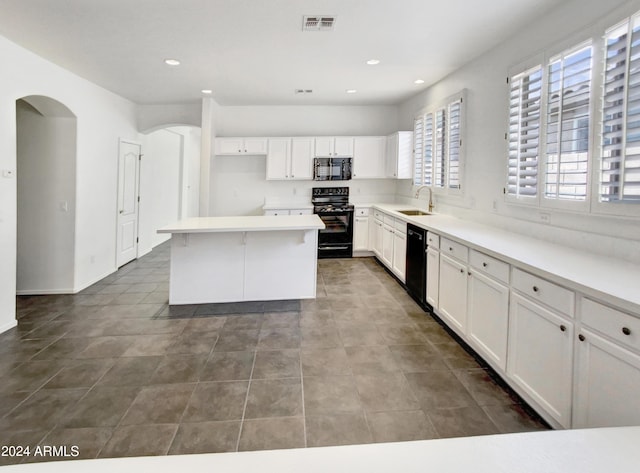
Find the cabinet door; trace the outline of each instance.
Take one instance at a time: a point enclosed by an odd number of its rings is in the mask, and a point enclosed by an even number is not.
[[[237,155],[243,153],[244,145],[244,140],[241,138],[215,138],[215,155]]]
[[[393,232],[394,232],[393,228],[385,224],[383,225],[382,246],[382,261],[388,268],[392,268],[393,260]]]
[[[387,178],[397,178],[398,156],[398,134],[394,132],[394,134],[387,136],[386,141],[385,162],[386,174],[385,172]]]
[[[358,179],[385,178],[384,158],[386,143],[386,137],[356,137],[354,141],[353,166],[353,178]]]
[[[353,249],[355,251],[364,251],[368,250],[369,240],[369,217],[355,217]]]
[[[569,428],[571,424],[571,406],[573,351],[573,323],[512,291],[510,308],[507,371],[508,377],[526,393],[549,417],[565,428]]]
[[[313,138],[292,138],[291,143],[291,165],[290,176],[292,179],[311,180],[313,177],[313,166],[314,142]]]
[[[426,293],[426,301],[435,309],[439,309],[439,284],[440,262],[440,254],[438,250],[430,247],[427,250],[427,270]]]
[[[244,141],[243,150],[244,154],[261,155],[267,155],[267,146],[268,140],[265,138],[245,138]]]
[[[445,318],[445,322],[462,334],[466,333],[467,310],[467,274],[466,265],[441,253],[440,258],[439,297],[439,307],[441,315]]]
[[[406,234],[396,230],[394,234],[393,255],[393,270],[396,275],[403,282],[405,282],[406,272]]]
[[[332,137],[315,137],[315,157],[333,157],[334,140]]]
[[[372,248],[375,254],[380,258],[382,258],[382,247],[383,243],[384,227],[382,221],[375,219],[374,220],[373,241]]]
[[[289,178],[290,146],[290,139],[286,138],[274,138],[269,140],[266,167],[266,178],[269,180],[281,180]]]
[[[609,427],[618,426],[640,425],[640,356],[584,328],[578,343],[578,360],[576,378],[576,404],[574,409],[573,428]]]
[[[334,156],[349,157],[353,157],[354,153],[354,137],[334,137]]]
[[[509,291],[508,287],[491,278],[471,269],[469,278],[468,297],[468,336],[471,344],[487,361],[504,372],[506,368]]]

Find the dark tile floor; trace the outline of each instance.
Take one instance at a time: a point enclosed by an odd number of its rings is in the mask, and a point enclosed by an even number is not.
[[[237,451],[425,439],[546,429],[516,398],[504,390],[430,316],[422,311],[398,284],[371,258],[319,261],[317,300],[168,308],[168,248],[166,244],[78,294],[18,298],[19,327],[0,335],[0,435],[3,445],[28,445],[79,446],[80,458]],[[0,457],[0,465],[37,459]]]

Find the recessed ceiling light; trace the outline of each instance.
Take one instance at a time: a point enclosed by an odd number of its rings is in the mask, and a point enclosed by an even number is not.
[[[424,80],[420,79],[418,79],[413,82],[416,84],[423,84],[424,82]]]
[[[348,89],[347,88],[346,93],[351,94],[353,94],[357,92],[357,90],[355,89]]]
[[[367,61],[366,64],[371,65],[376,65],[380,63],[380,60],[376,59],[371,59]]]
[[[180,61],[176,59],[172,59],[170,58],[164,60],[165,64],[172,66],[176,66],[180,65]]]
[[[212,90],[208,89],[204,89],[200,91],[204,94],[212,94]]]

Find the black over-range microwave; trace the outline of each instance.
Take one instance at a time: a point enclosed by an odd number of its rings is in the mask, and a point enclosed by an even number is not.
[[[336,157],[332,158],[326,157],[314,158],[314,180],[318,181],[335,180],[350,180],[352,176],[352,157]]]

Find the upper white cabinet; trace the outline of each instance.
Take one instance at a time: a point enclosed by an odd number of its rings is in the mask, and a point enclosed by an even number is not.
[[[226,138],[216,138],[214,147],[216,155],[267,155],[267,138],[252,138],[246,137]]]
[[[366,137],[358,137],[354,138],[353,168],[353,179],[362,179],[385,178],[385,163],[386,137],[378,136],[368,136]]]
[[[352,157],[354,154],[354,141],[353,137],[315,137],[315,157]]]
[[[399,179],[412,179],[412,165],[413,161],[412,152],[413,132],[405,131],[401,131],[392,134],[386,137],[385,170],[386,168],[385,177]]]
[[[313,154],[314,138],[269,138],[268,142],[267,165],[266,175],[268,180],[288,180],[292,179],[309,180],[313,179]]]

